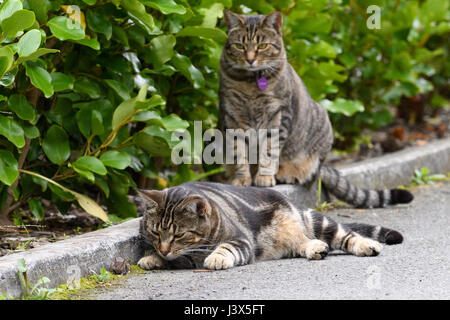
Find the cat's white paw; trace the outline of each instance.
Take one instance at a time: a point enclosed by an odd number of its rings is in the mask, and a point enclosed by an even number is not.
[[[206,269],[215,270],[222,270],[230,268],[234,266],[234,260],[231,256],[227,255],[225,256],[221,254],[215,253],[214,252],[211,254],[206,258],[204,262],[204,266]]]
[[[231,182],[232,185],[239,186],[251,186],[251,181],[252,183],[251,177],[244,176],[246,177],[241,177],[233,179]]]
[[[156,255],[149,255],[151,256],[146,256],[142,258],[138,261],[138,266],[143,269],[150,270],[156,269],[160,269],[165,267],[166,261],[164,260],[160,257]]]
[[[322,259],[327,255],[329,251],[329,247],[327,243],[323,242],[324,241],[314,239],[314,240],[309,241],[306,248],[305,253],[306,258],[310,260],[318,260]]]
[[[254,185],[260,187],[271,187],[276,185],[276,181],[274,176],[269,176],[271,175],[265,176],[261,175],[257,175],[254,179]]]
[[[358,237],[353,241],[355,241],[352,247],[352,253],[358,256],[375,256],[379,254],[382,248],[382,245],[377,241],[367,238],[362,237]]]

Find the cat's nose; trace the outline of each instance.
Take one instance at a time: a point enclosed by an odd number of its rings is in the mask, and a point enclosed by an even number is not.
[[[253,58],[247,58],[246,60],[251,66],[255,61],[255,59]]]
[[[167,249],[163,250],[160,250],[161,255],[166,256],[169,254],[169,250]]]

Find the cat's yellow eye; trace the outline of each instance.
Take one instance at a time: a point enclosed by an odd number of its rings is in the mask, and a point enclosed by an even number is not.
[[[266,43],[262,43],[264,44],[259,44],[258,47],[259,50],[263,50],[267,48],[268,46],[268,44]]]
[[[234,43],[235,48],[237,48],[239,50],[244,50],[245,47],[243,47],[245,46],[239,43]]]

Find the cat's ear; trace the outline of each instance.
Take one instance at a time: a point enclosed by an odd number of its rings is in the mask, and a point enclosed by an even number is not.
[[[188,199],[186,204],[184,207],[184,209],[190,212],[197,214],[201,216],[209,216],[211,213],[211,207],[207,200],[203,198],[199,197],[193,197]]]
[[[151,190],[140,189],[136,189],[139,195],[153,206],[162,207],[165,201],[166,196],[166,192],[165,191]]]
[[[281,13],[277,11],[273,12],[263,18],[261,23],[273,28],[281,35],[282,31],[283,17]]]
[[[230,30],[235,27],[245,25],[245,21],[244,18],[237,14],[225,9],[223,13],[225,22],[227,27],[227,30]]]

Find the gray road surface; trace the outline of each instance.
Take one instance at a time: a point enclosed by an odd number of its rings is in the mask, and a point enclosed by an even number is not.
[[[404,244],[393,246],[385,246],[379,256],[362,258],[337,252],[330,253],[324,261],[310,261],[300,258],[261,262],[251,265],[220,271],[198,273],[191,270],[169,271],[155,271],[137,275],[130,275],[123,284],[112,289],[98,289],[94,292],[93,299],[294,299],[450,299],[449,251],[450,243],[450,183],[438,186],[417,188],[414,192],[416,198],[412,204],[385,209],[358,210],[354,209],[341,209],[328,214],[339,222],[362,222],[387,226],[401,231],[405,239]]]

